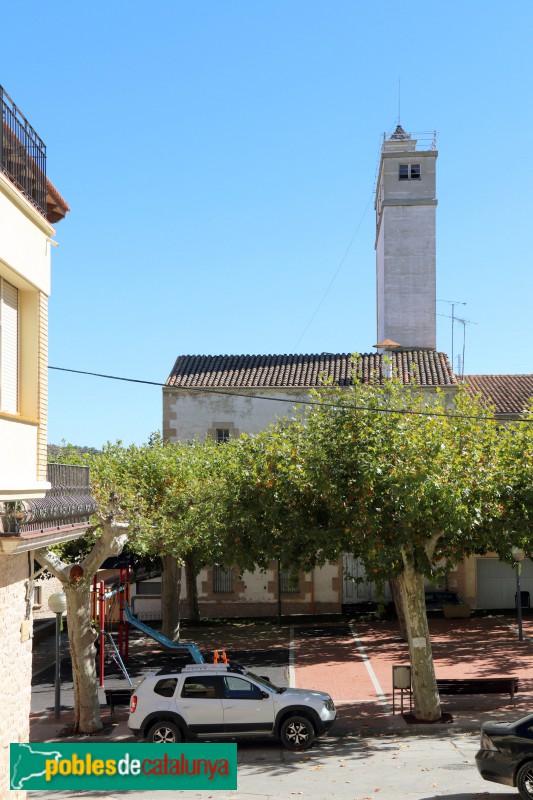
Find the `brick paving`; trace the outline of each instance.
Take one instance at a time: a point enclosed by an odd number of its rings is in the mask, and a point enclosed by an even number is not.
[[[392,714],[392,665],[409,663],[407,644],[402,641],[397,623],[393,621],[333,619],[301,623],[296,618],[289,624],[278,625],[260,621],[248,624],[235,622],[184,628],[182,638],[196,641],[201,650],[207,653],[220,648],[226,649],[229,656],[261,674],[267,674],[280,684],[287,684],[290,676],[289,664],[293,663],[294,684],[298,687],[327,690],[334,698],[338,711],[338,720],[332,732],[372,733],[421,731],[435,726],[409,726],[399,713]],[[515,618],[510,614],[451,620],[435,617],[429,621],[436,675],[441,678],[515,676],[519,678],[519,691],[514,705],[506,695],[442,697],[442,710],[453,715],[453,727],[476,731],[484,719],[508,718],[514,719],[533,710],[533,617],[524,618],[524,642],[518,642]],[[145,672],[168,660],[171,655],[152,640],[134,633],[131,640],[128,668],[135,682]],[[53,722],[51,709],[39,709],[32,715],[32,740],[45,741],[59,735],[69,725],[69,711],[63,711],[61,723]],[[117,709],[115,720],[110,719],[109,709],[103,707],[102,718],[113,726],[111,736],[115,739],[128,739],[126,708]],[[54,663],[49,641],[37,645],[34,660],[34,671],[42,670],[47,648],[49,663]],[[106,686],[125,685],[116,668],[107,670]],[[53,671],[50,667],[35,682],[53,681]]]

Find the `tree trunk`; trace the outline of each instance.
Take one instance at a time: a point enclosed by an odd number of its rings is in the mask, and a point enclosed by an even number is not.
[[[404,569],[398,578],[398,585],[405,613],[405,620],[410,654],[415,718],[429,722],[437,721],[441,716],[440,701],[435,677],[425,602],[424,585],[424,576],[417,571],[410,555],[403,552]]]
[[[161,596],[162,616],[162,632],[168,638],[179,642],[180,634],[180,606],[182,566],[177,561],[174,556],[166,555],[162,557],[163,570],[162,575],[162,592]]]
[[[185,558],[186,587],[189,612],[189,619],[195,622],[200,621],[200,616],[198,595],[197,582],[197,571],[195,557],[193,553],[189,553]]]
[[[401,637],[404,641],[408,641],[408,638],[403,603],[397,579],[394,579],[389,581],[392,596],[398,619]]]
[[[95,660],[95,632],[90,624],[90,605],[89,590],[85,580],[80,583],[65,583],[63,587],[66,596],[69,643],[71,654],[74,695],[74,733],[81,733],[89,734],[103,729],[100,717],[100,703],[98,693],[98,684]]]
[[[35,557],[40,564],[47,567],[61,582],[67,603],[67,620],[72,667],[74,690],[74,732],[88,734],[101,730],[100,708],[95,659],[95,633],[91,626],[90,611],[90,588],[93,577],[105,559],[110,556],[120,554],[127,540],[127,524],[116,522],[110,517],[102,521],[102,533],[95,543],[91,551],[80,564],[65,564],[54,552],[47,550],[36,550]]]

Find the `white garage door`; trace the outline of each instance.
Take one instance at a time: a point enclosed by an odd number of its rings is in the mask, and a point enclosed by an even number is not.
[[[512,566],[503,562],[496,558],[477,559],[477,607],[483,609],[503,609],[515,607],[516,580],[516,571]],[[533,562],[529,559],[525,559],[522,563],[522,569],[520,579],[521,591],[528,591],[533,605]]]

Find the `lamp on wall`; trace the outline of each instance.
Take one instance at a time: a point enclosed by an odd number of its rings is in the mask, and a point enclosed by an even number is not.
[[[522,600],[520,579],[521,569],[521,563],[525,557],[525,553],[523,549],[517,547],[513,547],[511,553],[515,563],[516,579],[516,599],[517,611],[518,633],[519,641],[523,641],[522,607]]]
[[[7,555],[12,555],[17,549],[20,542],[20,537],[16,535],[8,535],[6,536],[0,536],[0,553]]]

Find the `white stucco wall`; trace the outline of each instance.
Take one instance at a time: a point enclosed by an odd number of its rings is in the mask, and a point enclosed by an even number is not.
[[[46,220],[15,188],[7,178],[0,173],[0,261],[14,273],[4,275],[8,280],[21,289],[27,288],[27,283],[49,295],[50,291],[50,244],[47,239],[54,234],[54,228]]]
[[[37,447],[38,425],[34,422],[23,422],[0,415],[0,501],[20,499],[29,499],[40,496],[51,486],[47,481],[37,481]]]
[[[435,206],[394,206],[384,208],[380,239],[383,236],[383,247],[378,249],[378,255],[382,260],[377,270],[382,276],[382,286],[380,290],[381,312],[378,322],[378,340],[389,338],[405,347],[436,347],[436,269]]]
[[[388,338],[405,347],[436,347],[436,151],[382,152],[376,201],[377,212],[376,247],[377,313],[377,331],[378,341]],[[421,180],[399,180],[399,165],[420,164]]]
[[[310,394],[305,390],[275,390],[259,388],[251,390],[245,389],[235,389],[235,393],[266,396],[280,399],[284,402],[256,399],[252,397],[235,396],[229,393],[220,394],[193,392],[185,390],[175,391],[164,388],[163,393],[163,434],[166,441],[187,441],[196,438],[203,439],[207,436],[214,436],[215,428],[229,428],[232,435],[237,436],[244,432],[253,434],[265,429],[277,419],[288,416],[292,418],[298,413],[293,406],[308,398]]]
[[[0,500],[29,499],[43,496],[49,485],[46,481],[47,365],[47,298],[50,291],[50,238],[54,233],[54,228],[13,185],[4,175],[0,174],[0,276],[18,289],[18,406],[15,413],[0,413]]]
[[[342,562],[331,562],[320,568],[315,569],[313,573],[315,602],[335,603],[342,599]],[[337,581],[341,581],[338,585]]]
[[[47,298],[50,292],[50,238],[55,230],[4,175],[0,173],[0,276],[18,289],[18,407],[11,413],[0,413],[0,501],[43,497],[49,485],[46,481],[46,427],[47,397],[46,390]],[[29,742],[29,722],[31,691],[31,598],[26,597],[29,568],[28,553],[17,556],[0,555],[0,680],[2,687],[2,723],[0,735],[0,797],[25,798],[26,792],[9,792],[9,742]]]

